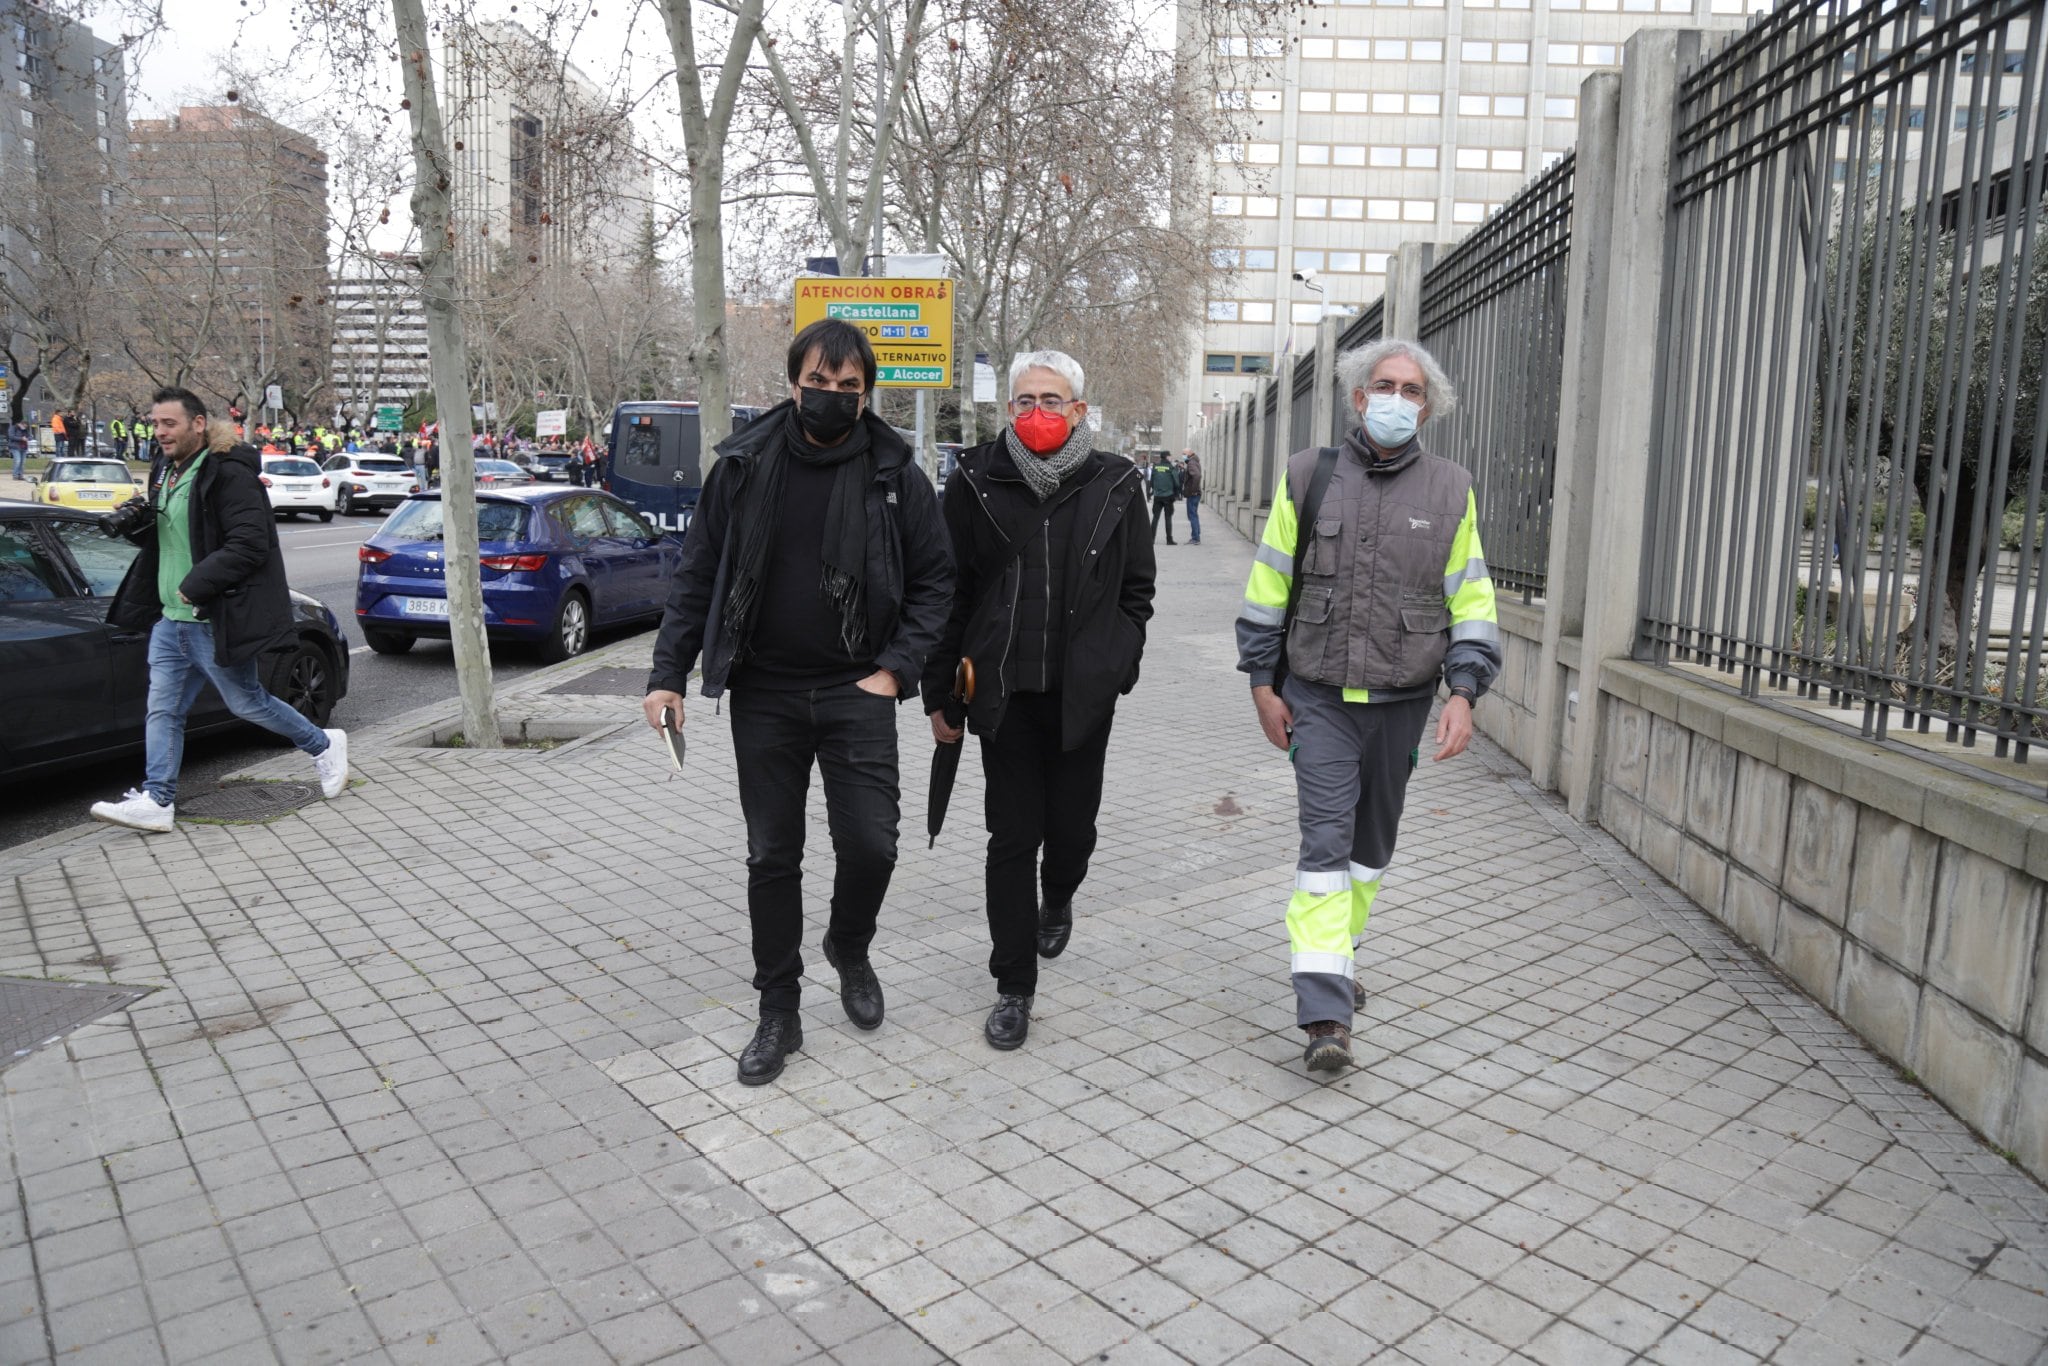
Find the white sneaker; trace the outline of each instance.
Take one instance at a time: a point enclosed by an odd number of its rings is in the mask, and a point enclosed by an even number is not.
[[[91,807],[90,814],[96,820],[149,833],[164,833],[174,829],[174,804],[160,804],[142,789],[130,789],[119,802],[100,801]]]
[[[341,795],[347,788],[350,771],[347,758],[347,736],[343,730],[329,729],[322,732],[329,739],[329,747],[314,759],[324,798],[331,799]]]

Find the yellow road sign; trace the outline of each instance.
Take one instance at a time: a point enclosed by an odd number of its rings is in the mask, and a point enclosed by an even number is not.
[[[803,277],[795,280],[794,326],[797,331],[824,318],[838,318],[862,328],[876,349],[879,387],[946,388],[953,382],[953,281],[945,279]]]

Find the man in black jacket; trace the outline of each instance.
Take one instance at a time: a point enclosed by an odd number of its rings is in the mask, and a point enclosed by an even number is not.
[[[260,479],[258,457],[223,423],[210,428],[204,403],[188,390],[170,388],[155,394],[152,421],[161,457],[153,468],[148,503],[154,513],[130,536],[140,547],[109,607],[110,625],[150,633],[144,784],[117,802],[97,802],[90,811],[97,820],[154,833],[171,830],[186,718],[204,685],[211,681],[234,714],[285,737],[314,759],[325,797],[337,797],[348,785],[345,733],[321,729],[260,685],[258,662],[264,651],[293,635],[293,615],[273,514]]]
[[[802,1043],[800,1004],[804,808],[813,763],[822,776],[837,867],[823,954],[840,975],[842,1005],[855,1025],[870,1030],[882,1023],[884,1002],[868,953],[896,859],[899,809],[896,724],[891,700],[910,696],[947,616],[951,564],[933,490],[900,436],[869,409],[877,362],[865,334],[847,322],[826,319],[799,332],[786,356],[790,396],[720,444],[694,516],[656,643],[644,706],[649,725],[681,724],[684,688],[701,653],[704,697],[733,692],[732,730],[741,804],[748,828],[748,899],[761,1017],[737,1067],[743,1085],[771,1082]]]
[[[1173,512],[1183,488],[1180,473],[1172,466],[1167,452],[1163,449],[1154,453],[1154,458],[1149,470],[1149,483],[1153,501],[1152,506],[1151,534],[1155,540],[1162,515],[1165,521],[1166,545],[1175,545],[1173,533]]]
[[[1080,364],[1061,352],[1043,351],[1017,356],[1010,373],[1012,425],[998,439],[963,453],[943,503],[958,572],[950,618],[923,676],[924,703],[938,744],[961,743],[964,725],[981,737],[989,840],[985,890],[998,998],[984,1031],[996,1049],[1015,1049],[1027,1038],[1039,958],[1058,957],[1072,932],[1072,904],[1095,846],[1106,754],[1116,698],[1134,688],[1154,591],[1155,561],[1146,517],[1146,478],[1123,457],[1090,449]],[[963,709],[950,695],[961,658],[975,663],[975,696]]]

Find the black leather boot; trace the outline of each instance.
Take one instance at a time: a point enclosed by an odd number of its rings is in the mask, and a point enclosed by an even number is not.
[[[801,1050],[803,1040],[800,1020],[795,1015],[763,1015],[755,1034],[739,1057],[738,1079],[742,1085],[759,1086],[772,1081],[782,1073],[788,1055]]]
[[[884,998],[878,980],[868,961],[842,962],[828,932],[823,942],[824,957],[840,975],[840,997],[849,1020],[862,1030],[873,1030],[882,1023],[884,1016]]]
[[[1034,997],[1021,995],[1001,994],[996,1005],[987,1018],[984,1035],[993,1048],[1005,1051],[1016,1049],[1026,1041]]]
[[[1036,949],[1040,957],[1050,959],[1057,958],[1067,945],[1072,931],[1072,916],[1071,899],[1057,906],[1041,905]]]

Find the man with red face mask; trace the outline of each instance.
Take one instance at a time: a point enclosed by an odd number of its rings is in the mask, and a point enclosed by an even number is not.
[[[1145,481],[1129,460],[1090,448],[1081,366],[1063,352],[1043,351],[1018,355],[1010,371],[1012,425],[997,439],[962,453],[942,503],[957,572],[951,614],[923,675],[923,701],[938,744],[962,743],[963,727],[979,736],[985,773],[988,846],[985,892],[998,1000],[984,1027],[996,1049],[1014,1049],[1026,1041],[1040,958],[1058,957],[1072,930],[1072,904],[1093,851],[1115,699],[1134,688],[1154,591],[1154,557],[1146,517]],[[975,663],[975,694],[964,707],[951,697],[956,670],[963,656]]]

